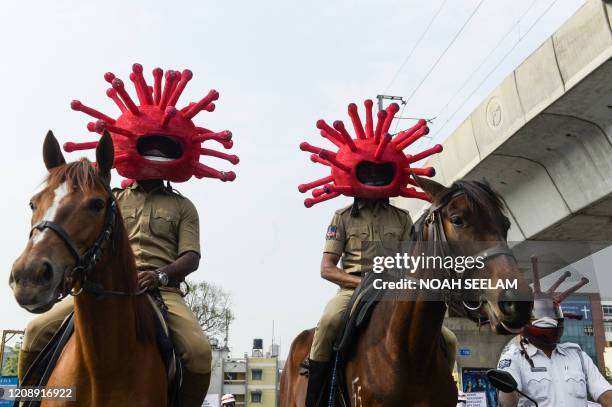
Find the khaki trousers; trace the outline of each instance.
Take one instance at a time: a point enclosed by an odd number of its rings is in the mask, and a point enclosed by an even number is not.
[[[330,361],[332,354],[334,341],[340,328],[343,314],[347,307],[354,290],[347,288],[340,288],[332,299],[328,303],[324,309],[322,317],[316,327],[310,353],[310,359],[319,362],[326,362]]]
[[[211,351],[208,340],[193,313],[187,305],[181,295],[180,290],[172,288],[161,288],[161,295],[168,308],[168,316],[166,321],[176,350],[182,361],[185,369],[197,374],[207,374],[211,372]],[[62,322],[73,309],[74,305],[73,297],[69,297],[54,305],[52,309],[32,320],[26,327],[22,345],[23,352],[40,352],[58,330]]]
[[[332,299],[328,303],[324,309],[323,314],[315,330],[314,336],[309,358],[318,362],[327,362],[331,360],[333,345],[339,330],[343,315],[347,307],[354,290],[346,288],[340,288]],[[454,370],[455,357],[457,346],[457,339],[453,332],[442,325],[441,332],[446,344],[449,362],[449,371]]]

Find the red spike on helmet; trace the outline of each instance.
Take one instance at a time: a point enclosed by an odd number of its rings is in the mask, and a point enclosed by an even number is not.
[[[304,204],[308,207],[341,195],[364,198],[377,199],[399,196],[430,200],[425,193],[408,186],[414,184],[411,179],[411,174],[432,177],[436,173],[432,167],[420,168],[412,168],[410,164],[442,151],[442,146],[438,145],[413,155],[404,155],[403,150],[429,132],[425,120],[420,120],[410,129],[400,132],[394,137],[388,133],[393,119],[400,107],[396,104],[392,104],[385,110],[378,112],[376,125],[374,124],[372,112],[373,102],[367,99],[364,104],[366,109],[365,128],[359,115],[357,107],[354,103],[349,104],[348,111],[356,137],[352,138],[342,121],[335,121],[332,126],[323,120],[317,120],[316,127],[320,130],[320,134],[338,148],[337,152],[313,146],[306,142],[300,144],[300,150],[312,153],[310,161],[331,167],[331,175],[299,186],[298,190],[303,193],[315,188],[312,198],[305,199]],[[379,165],[391,169],[392,175],[378,186],[360,181],[361,168],[368,166],[375,168]]]
[[[161,179],[176,182],[188,181],[192,176],[214,178],[224,181],[233,181],[236,173],[219,171],[199,162],[201,156],[219,158],[237,165],[239,157],[203,147],[203,143],[211,141],[220,144],[227,150],[233,146],[231,131],[227,130],[216,132],[195,125],[192,120],[202,110],[213,111],[215,107],[213,101],[218,100],[219,94],[216,90],[212,90],[197,103],[190,103],[181,108],[175,106],[183,91],[193,75],[188,69],[181,72],[169,70],[164,73],[159,67],[153,70],[153,87],[147,84],[141,64],[133,64],[130,78],[134,85],[139,106],[128,94],[123,81],[108,71],[104,76],[105,80],[113,86],[107,90],[107,95],[118,107],[121,113],[116,119],[87,106],[76,100],[71,103],[72,109],[82,112],[98,120],[87,125],[88,130],[97,133],[107,130],[111,133],[116,153],[115,166],[119,174],[129,179],[143,180],[150,179]],[[64,150],[68,152],[95,148],[97,142],[71,143],[64,144]]]

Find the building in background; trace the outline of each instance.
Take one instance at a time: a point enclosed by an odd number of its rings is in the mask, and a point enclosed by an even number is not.
[[[258,407],[274,407],[278,406],[279,377],[282,364],[279,360],[279,345],[273,343],[268,352],[263,352],[263,339],[254,339],[251,354],[245,354],[243,358],[231,358],[228,346],[218,346],[217,341],[211,341],[212,355],[212,366],[211,381],[205,407],[219,407],[221,395],[231,393],[236,397],[236,407],[243,407],[249,406]]]
[[[604,327],[605,337],[604,358],[604,362],[606,369],[607,374],[608,372],[608,377],[612,377],[612,301],[602,301],[602,314]]]

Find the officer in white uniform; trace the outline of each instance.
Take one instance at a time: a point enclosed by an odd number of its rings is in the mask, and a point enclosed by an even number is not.
[[[575,343],[558,343],[563,331],[563,316],[559,318],[543,317],[534,321],[524,331],[518,345],[513,344],[500,358],[497,368],[509,372],[517,382],[519,390],[525,393],[537,401],[540,407],[587,407],[587,393],[604,407],[612,407],[612,387],[601,374],[589,356]],[[533,406],[532,402],[517,393],[503,393],[499,392],[500,407]]]

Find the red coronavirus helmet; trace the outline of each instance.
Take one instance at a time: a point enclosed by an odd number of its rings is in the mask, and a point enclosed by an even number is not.
[[[376,126],[373,122],[372,108],[373,104],[372,99],[364,102],[366,110],[365,128],[359,116],[357,106],[353,103],[349,104],[348,111],[357,138],[352,138],[342,121],[335,121],[332,127],[323,120],[319,120],[316,125],[321,135],[339,148],[336,152],[313,146],[306,142],[300,143],[300,149],[312,153],[311,158],[313,162],[325,165],[331,168],[331,175],[309,183],[299,185],[298,190],[303,193],[312,189],[313,198],[309,198],[304,201],[306,208],[341,195],[371,199],[379,199],[400,196],[430,200],[425,193],[408,186],[417,184],[410,175],[432,176],[436,173],[433,167],[421,168],[414,168],[410,165],[442,150],[442,146],[438,144],[422,152],[412,155],[403,154],[403,150],[429,132],[425,120],[420,120],[411,128],[392,136],[388,132],[395,114],[400,110],[396,103],[391,104],[384,110],[378,112]]]
[[[227,130],[219,132],[196,126],[192,119],[203,110],[211,112],[216,108],[214,102],[220,96],[216,90],[212,90],[200,100],[179,109],[176,105],[181,94],[192,77],[192,71],[186,70],[181,72],[170,70],[165,73],[159,67],[153,70],[153,86],[148,85],[143,75],[143,67],[139,64],[134,64],[130,76],[137,94],[139,105],[134,102],[126,90],[123,81],[110,72],[105,74],[104,79],[112,85],[106,92],[122,113],[115,119],[75,100],[70,104],[73,109],[87,114],[99,120],[87,124],[88,131],[101,134],[106,130],[110,132],[115,148],[115,167],[120,175],[133,180],[161,179],[176,182],[185,182],[193,176],[198,177],[218,178],[223,181],[234,181],[235,172],[222,172],[199,162],[201,156],[211,156],[227,160],[236,165],[240,159],[235,155],[231,155],[201,146],[203,142],[212,141],[219,143],[226,149],[232,148],[231,132]],[[68,152],[96,148],[97,141],[80,143],[69,142],[64,144],[64,150]]]
[[[522,336],[528,339],[529,342],[537,346],[551,346],[559,343],[564,330],[564,318],[580,319],[580,316],[571,314],[564,314],[560,305],[563,300],[583,286],[587,284],[589,280],[583,277],[580,282],[564,291],[560,293],[555,293],[555,291],[571,274],[568,270],[545,292],[541,292],[540,282],[540,278],[538,270],[537,258],[533,257],[532,261],[534,304],[530,324],[523,329]]]

